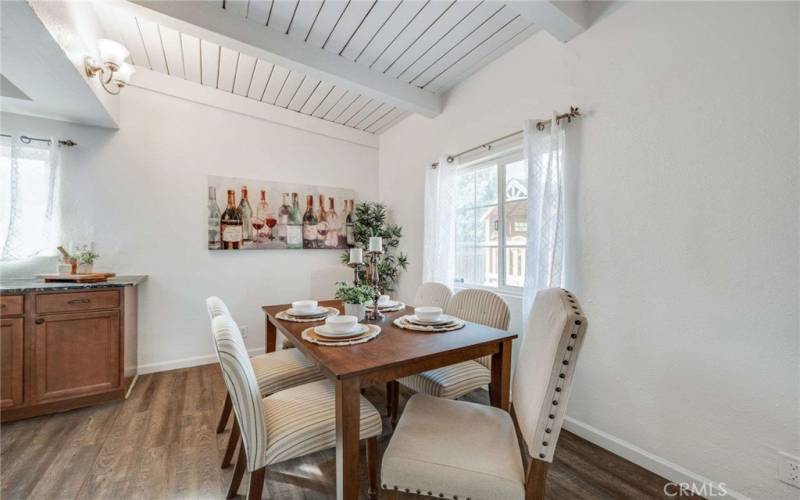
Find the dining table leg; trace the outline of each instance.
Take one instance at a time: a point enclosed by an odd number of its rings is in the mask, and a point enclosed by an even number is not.
[[[511,362],[512,350],[512,340],[506,340],[499,343],[499,350],[491,356],[491,380],[490,391],[491,405],[509,411],[510,383]]]
[[[336,380],[336,480],[337,500],[354,500],[358,498],[359,439],[360,429],[360,382],[358,378],[345,378]]]
[[[266,316],[265,320],[266,324],[265,333],[265,352],[269,353],[276,351],[277,334],[277,330],[275,325]]]

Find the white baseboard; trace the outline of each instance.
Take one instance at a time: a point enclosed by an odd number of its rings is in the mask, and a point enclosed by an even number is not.
[[[206,355],[179,359],[175,360],[139,365],[137,372],[140,375],[191,367],[204,365],[208,364],[217,363],[217,359],[216,355]],[[249,356],[253,356],[259,354],[263,354],[264,350],[263,348],[254,348],[248,349]]]
[[[688,483],[701,487],[706,484],[709,489],[714,485],[718,488],[714,491],[719,491],[718,486],[722,481],[714,481],[625,441],[592,426],[567,416],[564,421],[563,428],[584,439],[632,462],[647,470],[665,478],[674,483]],[[750,498],[729,488],[725,484],[726,497],[741,500],[751,500]]]

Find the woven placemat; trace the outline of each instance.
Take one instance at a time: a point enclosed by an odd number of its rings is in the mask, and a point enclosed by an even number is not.
[[[379,310],[381,313],[401,311],[401,310],[405,309],[406,305],[405,303],[400,302],[396,305],[391,307],[385,308],[379,306]],[[371,304],[369,305],[365,305],[365,306],[368,311],[372,310],[372,306]]]
[[[346,339],[339,341],[323,341],[311,335],[314,333],[314,327],[306,328],[301,334],[302,339],[308,342],[325,346],[337,347],[353,345],[364,343],[374,338],[381,333],[381,329],[378,325],[370,324],[366,324],[368,331],[358,337]]]
[[[302,323],[318,322],[323,321],[328,317],[333,316],[339,315],[339,309],[332,307],[325,307],[328,311],[327,315],[322,317],[310,319],[303,319],[292,316],[288,314],[287,310],[279,312],[274,316],[278,319],[286,321]]]
[[[443,326],[423,326],[412,323],[406,319],[409,315],[404,315],[394,320],[393,323],[400,328],[417,331],[428,332],[445,332],[457,330],[463,328],[466,323],[462,320],[455,318],[456,322],[454,324]]]

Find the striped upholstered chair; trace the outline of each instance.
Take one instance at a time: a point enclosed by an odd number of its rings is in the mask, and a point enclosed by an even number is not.
[[[417,290],[415,295],[413,304],[416,306],[436,306],[445,309],[453,294],[451,289],[447,285],[436,282],[427,282],[420,285]]]
[[[329,380],[322,380],[280,391],[264,398],[238,327],[229,316],[221,315],[212,320],[212,330],[223,376],[241,432],[241,444],[227,498],[236,496],[245,468],[251,473],[248,499],[260,499],[267,466],[336,446],[335,404],[335,387]],[[360,438],[367,440],[367,460],[371,494],[377,495],[377,439],[382,429],[381,417],[374,407],[362,396],[360,403]]]
[[[253,356],[250,360],[262,396],[267,396],[278,391],[324,378],[312,361],[308,360],[298,349],[289,349]],[[234,417],[234,421],[225,455],[221,467],[225,468],[230,465],[239,439],[240,429],[237,421]],[[219,316],[231,317],[229,310],[223,301],[217,297],[208,297],[206,301],[208,313],[211,320]],[[232,406],[230,396],[226,395],[222,413],[217,428],[217,433],[223,433],[231,414]]]
[[[491,382],[490,355],[476,360],[467,361],[401,378],[397,382],[417,392],[447,399],[456,399]],[[479,289],[466,289],[458,292],[450,299],[445,309],[446,313],[468,321],[506,330],[510,319],[510,314],[507,304],[501,296],[490,291]],[[392,423],[396,423],[399,391],[396,385],[392,388],[387,385],[387,390],[391,403],[388,405]]]
[[[415,294],[413,306],[435,306],[445,309],[453,294],[451,289],[446,285],[436,282],[425,282],[418,287]],[[386,382],[386,402],[388,413],[396,419],[396,407],[399,397],[399,384],[395,381]]]
[[[410,398],[382,459],[381,483],[390,499],[399,491],[450,499],[511,499],[515,500],[544,499],[547,466],[552,461],[565,413],[576,362],[587,329],[587,321],[573,293],[554,288],[539,292],[532,310],[512,385],[512,414],[497,408],[461,401],[454,401],[417,394]]]

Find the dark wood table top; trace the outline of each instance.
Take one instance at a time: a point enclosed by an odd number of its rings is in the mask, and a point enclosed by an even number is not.
[[[409,373],[418,373],[420,367],[425,369],[425,360],[430,360],[432,367],[449,364],[441,361],[449,354],[457,356],[465,351],[476,351],[477,357],[495,352],[500,341],[517,338],[517,334],[474,323],[467,322],[465,327],[454,331],[438,333],[419,332],[396,327],[393,323],[394,319],[405,314],[413,314],[413,308],[409,306],[404,310],[386,314],[382,321],[365,320],[364,323],[379,324],[382,330],[376,338],[365,343],[340,347],[323,346],[302,340],[301,334],[304,329],[323,323],[300,323],[275,319],[276,313],[291,308],[289,303],[262,307],[270,322],[296,346],[317,362],[335,378],[345,378],[395,368],[402,372],[402,366],[415,366]],[[338,300],[320,301],[321,306],[335,307],[342,311],[342,302]]]

